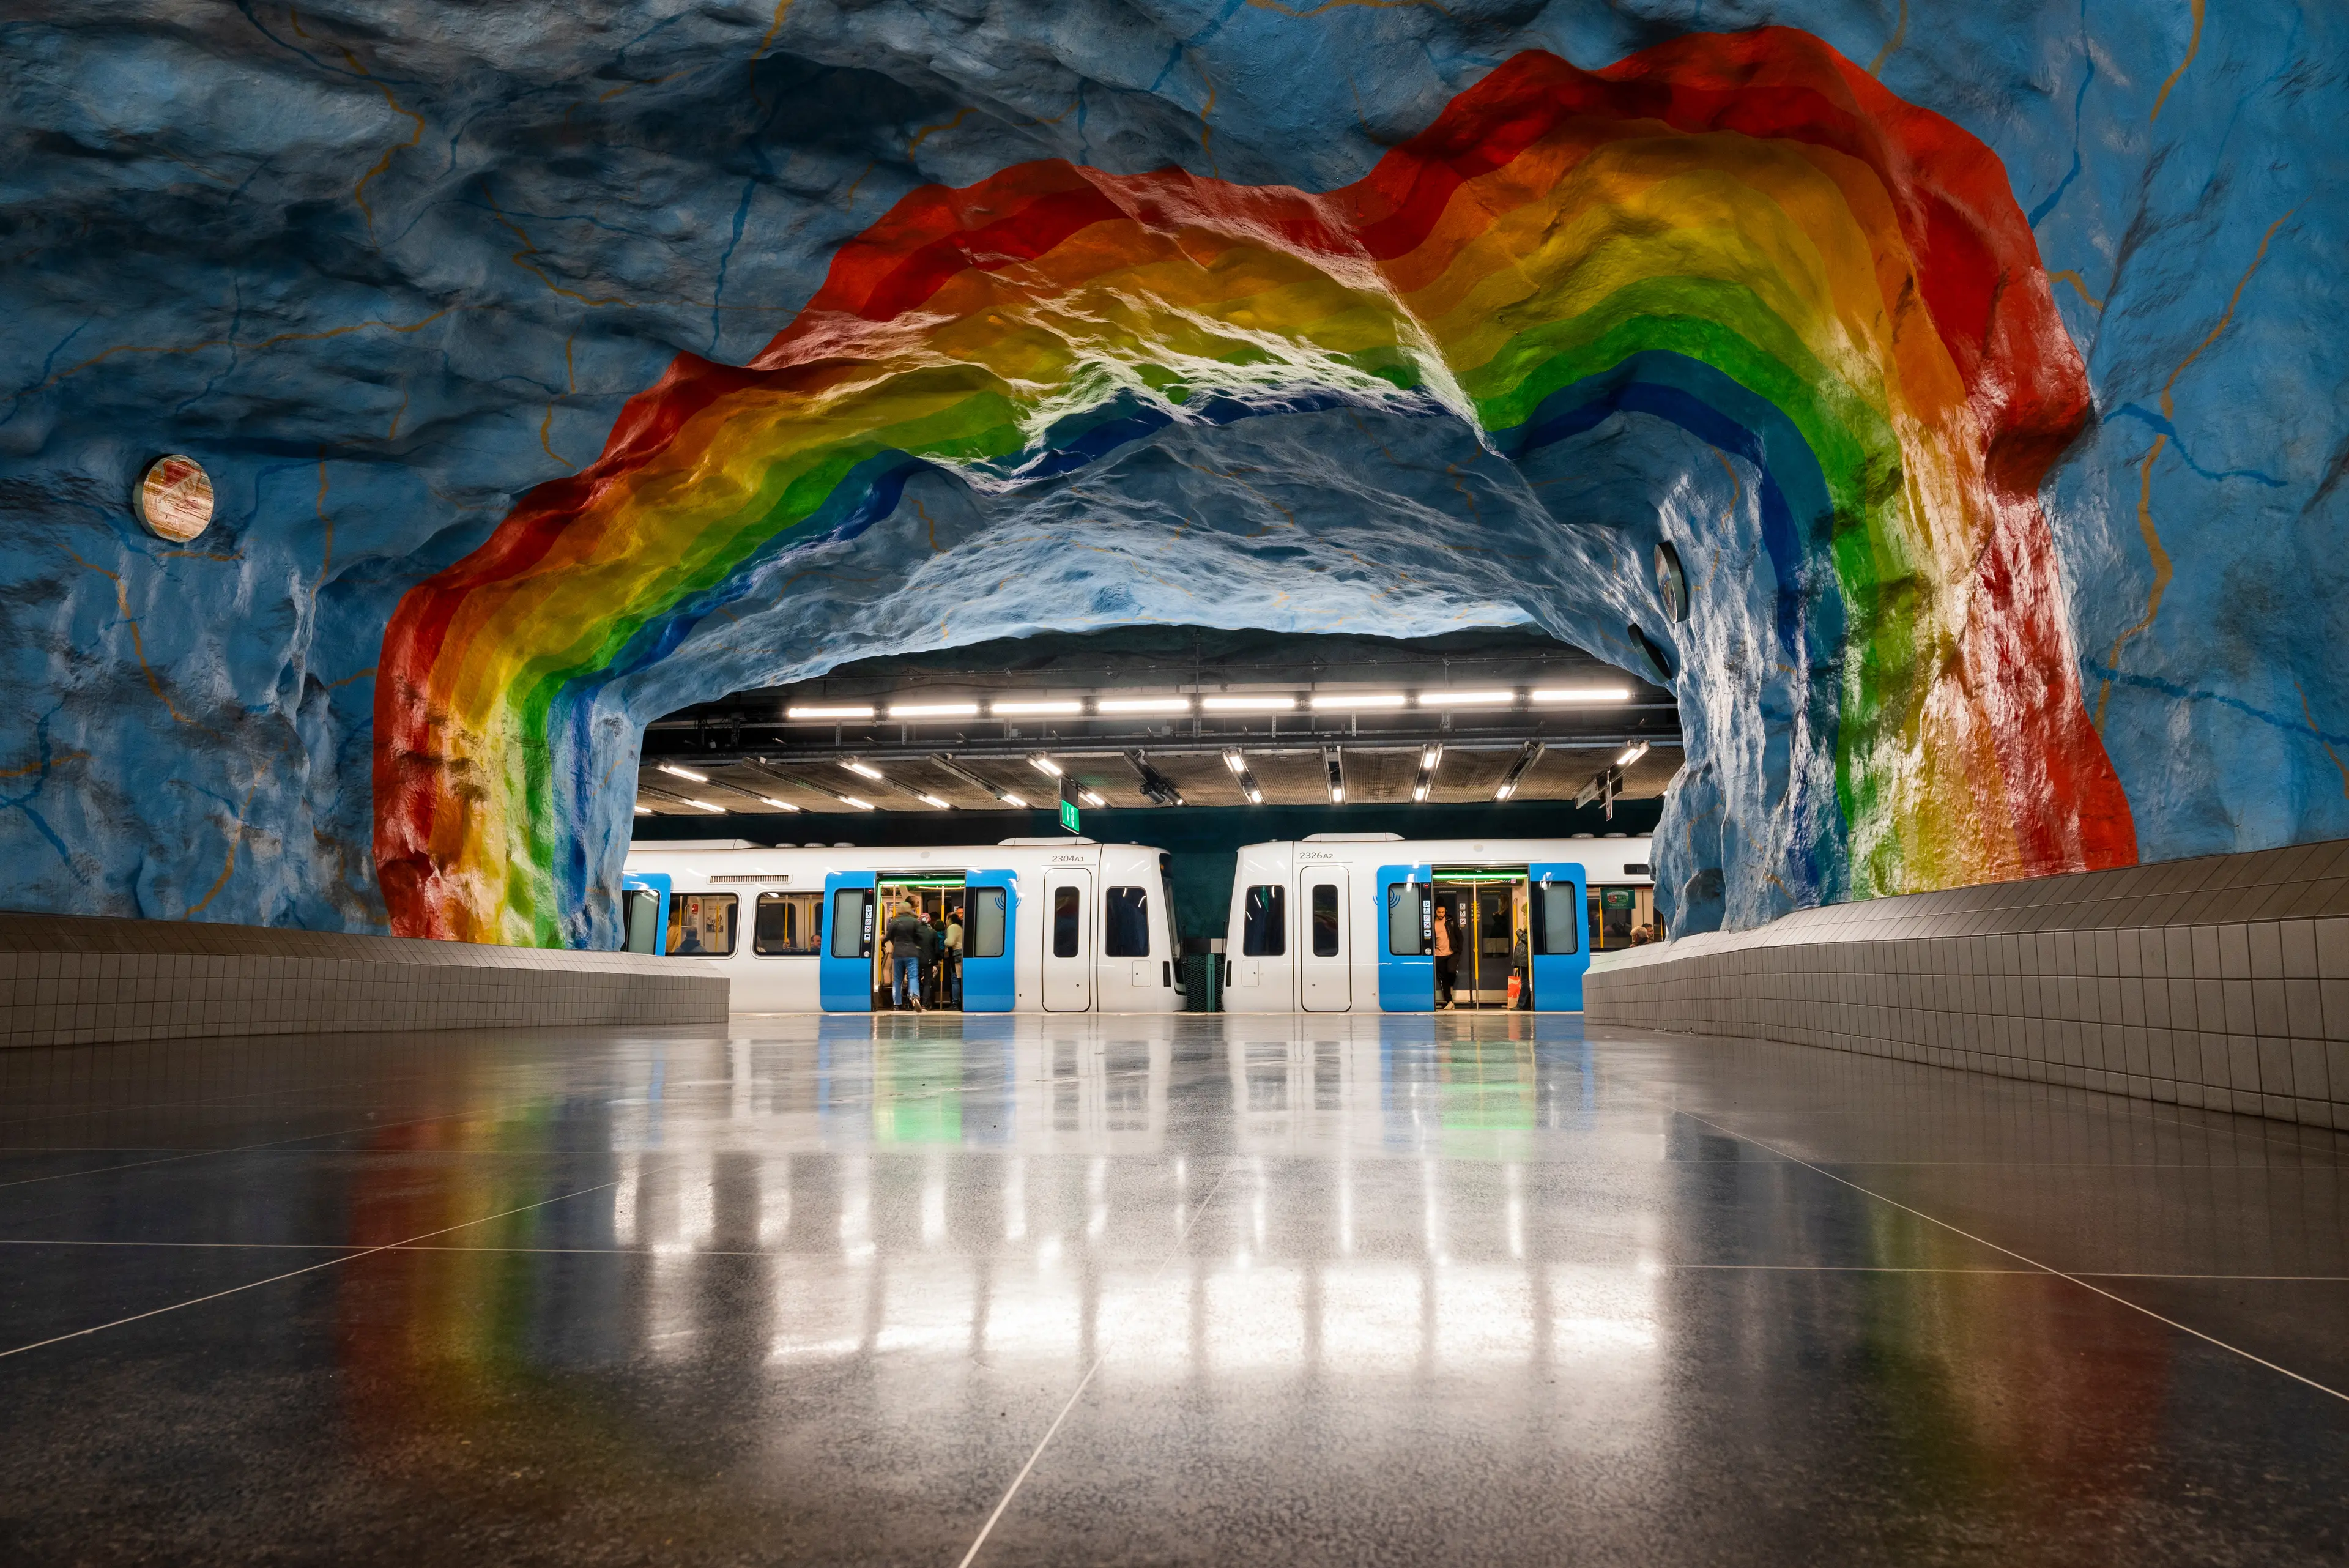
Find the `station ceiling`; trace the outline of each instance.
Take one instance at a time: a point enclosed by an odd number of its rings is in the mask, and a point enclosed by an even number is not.
[[[657,816],[836,815],[1052,805],[1065,774],[1087,807],[1440,804],[1646,798],[1660,794],[1682,762],[1679,712],[1671,692],[1532,630],[1476,628],[1430,639],[1124,627],[1091,634],[1047,635],[851,663],[811,681],[740,692],[657,720],[646,732],[637,811]]]

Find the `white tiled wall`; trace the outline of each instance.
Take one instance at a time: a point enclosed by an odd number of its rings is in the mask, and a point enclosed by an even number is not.
[[[2349,840],[1842,905],[1800,912],[1753,932],[1705,935],[1595,958],[1585,990],[1588,1022],[1809,1044],[2349,1130]]]
[[[211,1036],[541,1025],[620,1025],[725,1023],[729,982],[710,966],[688,961],[206,924],[0,914],[0,1046],[31,1046]]]

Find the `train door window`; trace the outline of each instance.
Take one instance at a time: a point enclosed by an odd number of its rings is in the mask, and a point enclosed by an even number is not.
[[[692,894],[672,897],[666,950],[668,955],[718,957],[731,955],[735,949],[738,898],[734,894]]]
[[[1425,884],[1405,883],[1392,885],[1388,889],[1389,953],[1403,956],[1417,956],[1428,952],[1429,908],[1432,889]]]
[[[1000,888],[982,888],[969,890],[967,925],[965,931],[965,956],[974,958],[1000,958],[1005,951],[1006,908],[1006,890]]]
[[[1572,955],[1579,951],[1580,924],[1576,886],[1571,881],[1554,881],[1542,884],[1534,889],[1533,924],[1534,951],[1544,956]]]
[[[1105,910],[1104,957],[1146,958],[1150,951],[1148,891],[1143,887],[1117,886],[1105,889]]]
[[[1052,953],[1057,958],[1073,958],[1079,955],[1081,927],[1081,891],[1076,886],[1062,884],[1053,890],[1052,935]]]
[[[864,888],[840,888],[833,895],[831,950],[834,958],[856,959],[867,956],[868,924],[875,894],[874,890]]]
[[[1243,914],[1242,954],[1248,957],[1280,956],[1285,955],[1285,888],[1278,884],[1251,887],[1247,892]]]
[[[623,892],[624,951],[650,955],[658,951],[658,921],[660,895],[656,890],[628,889]]]
[[[761,956],[812,956],[820,951],[822,896],[817,892],[768,893],[759,895],[755,911],[754,952]]]
[[[1317,957],[1335,957],[1340,952],[1340,928],[1339,890],[1334,884],[1323,882],[1310,888],[1310,939],[1312,954]]]

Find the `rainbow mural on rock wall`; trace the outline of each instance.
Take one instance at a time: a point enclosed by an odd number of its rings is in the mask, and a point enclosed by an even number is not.
[[[918,189],[839,251],[809,306],[747,367],[683,356],[624,412],[593,467],[533,491],[477,552],[406,595],[386,635],[376,704],[376,858],[394,929],[402,934],[553,944],[585,896],[588,867],[563,826],[599,787],[586,720],[603,686],[659,659],[777,552],[854,533],[892,512],[906,477],[931,464],[998,486],[1067,471],[1169,423],[1378,400],[1457,413],[1504,455],[1519,456],[1627,410],[1665,419],[1759,469],[1763,532],[1777,577],[1777,657],[1809,679],[1808,742],[1834,756],[1833,786],[1795,784],[1797,901],[1806,903],[2133,862],[2131,815],[2077,690],[2039,483],[2089,416],[2088,384],[1998,158],[1951,121],[1904,102],[1809,34],[1772,29],[1682,37],[1593,72],[1532,52],[1495,69],[1356,183],[1324,193],[1239,186],[1174,170],[1118,176],[1054,160],[1015,166],[964,189]]]

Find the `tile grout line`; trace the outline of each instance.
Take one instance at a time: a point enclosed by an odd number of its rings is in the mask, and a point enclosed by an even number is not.
[[[2039,1277],[2053,1273],[2074,1279],[2120,1279],[2201,1282],[2268,1282],[2349,1284],[2349,1274],[2250,1274],[2102,1270],[2054,1271],[2034,1262],[2026,1267],[2002,1268],[1666,1262],[1651,1265],[1663,1272],[1835,1272],[1914,1275]],[[367,1249],[351,1243],[260,1241],[201,1241],[157,1240],[108,1240],[0,1237],[0,1247],[30,1247],[336,1251],[356,1254],[372,1250],[516,1255],[647,1257],[663,1254],[658,1247],[513,1247],[481,1245],[428,1245],[419,1241],[405,1241]],[[831,1256],[766,1249],[695,1249],[693,1257],[792,1258]]]
[[[455,1112],[392,1123],[373,1123],[249,1145],[190,1150],[172,1155],[0,1182],[0,1189],[98,1174],[149,1168],[155,1165],[223,1155],[278,1149],[287,1145],[320,1138],[346,1137],[357,1132],[410,1127],[461,1117],[467,1113]]]
[[[1002,1516],[1105,1360],[1106,1349],[1098,1349],[1092,1362],[979,1530],[975,1539],[957,1564],[957,1568],[970,1568]],[[1176,1248],[1149,1282],[1154,1286],[1157,1277],[1180,1256],[1180,1247],[1213,1203],[1232,1168],[1233,1161],[1228,1159],[1177,1237]]]
[[[2085,1276],[2057,1269],[1871,1189],[1824,1168],[1691,1111],[1671,1106],[1677,1112],[1724,1134],[1824,1177],[1871,1199],[2023,1262],[2052,1277],[2063,1279],[2104,1298],[2346,1403],[2349,1395],[2090,1282],[2091,1277],[2127,1278],[2149,1276],[2107,1273]]]
[[[205,1303],[358,1259],[408,1247],[412,1243],[531,1210],[618,1185],[615,1182],[606,1182],[420,1234],[395,1242],[346,1251],[339,1256],[272,1276],[72,1332],[0,1351],[1,1359]]]

